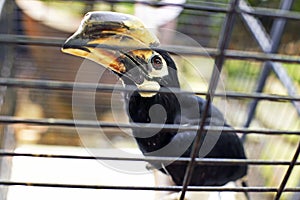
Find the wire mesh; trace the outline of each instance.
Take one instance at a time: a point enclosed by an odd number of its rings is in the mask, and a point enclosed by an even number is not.
[[[182,54],[192,59],[199,58],[203,61],[209,56],[214,59],[214,69],[223,73],[209,73],[209,84],[202,89],[192,93],[207,98],[207,109],[211,102],[221,108],[225,98],[227,107],[226,118],[234,127],[236,131],[246,136],[245,146],[249,160],[195,158],[200,146],[199,141],[195,142],[194,153],[190,158],[180,158],[175,162],[189,162],[189,167],[186,172],[186,177],[182,186],[136,186],[81,184],[53,183],[46,180],[39,182],[14,181],[1,176],[0,185],[7,188],[14,186],[31,187],[122,190],[137,191],[165,191],[180,192],[180,199],[185,199],[186,191],[207,192],[249,192],[251,199],[297,199],[300,193],[299,170],[300,135],[299,128],[300,99],[299,92],[299,57],[292,47],[293,42],[300,39],[292,34],[293,40],[284,35],[289,31],[284,25],[277,31],[273,28],[266,29],[265,19],[271,19],[271,24],[288,23],[300,20],[299,10],[291,11],[293,1],[285,0],[279,5],[274,1],[278,8],[266,7],[251,7],[245,0],[221,1],[184,1],[180,3],[165,1],[81,1],[69,0],[62,3],[77,11],[71,18],[80,18],[88,10],[109,10],[125,12],[133,14],[136,4],[156,9],[172,6],[181,9],[179,14],[170,23],[159,26],[158,33],[163,33],[163,28],[174,28],[192,37],[202,45],[203,49],[181,45],[173,45],[168,39],[163,47],[173,55]],[[82,145],[75,129],[87,129],[93,134],[87,135],[93,141],[94,129],[104,128],[110,138],[126,140],[128,136],[122,135],[120,129],[140,128],[158,130],[162,129],[161,124],[136,124],[125,122],[111,122],[111,91],[118,92],[117,104],[122,104],[121,92],[134,90],[129,87],[123,88],[111,73],[103,70],[106,75],[98,84],[86,83],[76,84],[76,89],[82,90],[82,94],[97,91],[96,103],[97,120],[74,120],[72,112],[72,92],[76,75],[82,60],[60,54],[60,48],[65,40],[74,30],[65,24],[75,24],[74,29],[78,24],[78,20],[62,22],[55,29],[45,16],[31,16],[33,11],[26,6],[35,1],[19,0],[17,1],[3,1],[1,12],[0,48],[1,54],[1,76],[0,80],[1,116],[0,115],[2,150],[0,154],[2,164],[11,167],[10,159],[21,157],[28,158],[44,158],[52,160],[59,159],[79,160],[83,163],[87,160],[111,160],[129,162],[168,161],[169,157],[128,157],[106,156],[86,156],[67,154],[20,153],[13,151],[11,142],[2,138],[14,135],[16,144],[33,143],[78,146]],[[231,165],[238,163],[246,163],[250,165],[249,176],[249,187],[194,187],[188,186],[194,164],[207,164],[216,165],[221,163]],[[163,130],[198,130],[199,140],[202,131],[220,132],[220,127],[207,127],[203,122],[196,126],[164,125]],[[61,6],[62,1],[43,1],[40,5],[48,5],[49,16],[55,18],[51,8]],[[226,92],[219,91],[217,87],[219,79],[225,80]],[[174,93],[190,93],[189,91],[172,89]],[[34,130],[34,134],[22,131],[25,129]],[[28,135],[36,135],[33,139],[28,139]],[[279,43],[281,37],[287,44]],[[2,198],[7,199],[5,190]],[[232,130],[221,128],[224,132]],[[92,63],[88,63],[94,67],[99,67]],[[256,39],[258,45],[253,45]],[[262,73],[268,68],[268,73]],[[289,54],[284,50],[290,49]],[[246,34],[250,38],[243,38]],[[281,175],[276,178],[276,173]]]

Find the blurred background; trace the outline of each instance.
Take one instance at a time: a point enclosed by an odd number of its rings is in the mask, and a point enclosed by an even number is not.
[[[65,54],[60,51],[60,46],[78,27],[82,18],[86,12],[95,10],[104,11],[114,11],[136,15],[150,28],[155,31],[163,45],[180,47],[184,49],[199,49],[209,53],[195,54],[173,55],[178,67],[182,88],[206,93],[214,64],[214,53],[217,49],[219,39],[222,34],[222,27],[229,5],[229,0],[195,1],[190,0],[162,1],[109,1],[87,0],[83,1],[37,0],[0,0],[0,71],[1,81],[0,92],[1,124],[0,135],[2,152],[10,152],[36,154],[81,155],[106,155],[109,150],[118,148],[139,155],[139,151],[134,141],[127,132],[119,129],[105,129],[101,135],[97,129],[89,127],[76,128],[70,125],[73,119],[72,106],[72,84],[76,79],[79,68],[83,65],[87,65],[92,69],[100,70],[102,74],[99,84],[120,84],[119,80],[111,73],[91,62]],[[248,134],[245,143],[248,158],[252,160],[277,161],[291,161],[299,144],[300,116],[300,67],[299,63],[300,43],[299,26],[300,2],[288,0],[241,0],[240,7],[244,12],[238,13],[227,52],[232,55],[226,58],[217,92],[232,94],[277,95],[290,98],[286,100],[266,99],[257,101],[253,98],[216,97],[213,103],[222,110],[228,122],[234,127],[261,130],[275,130],[281,134]],[[1,160],[1,181],[86,184],[113,185],[128,185],[155,186],[155,181],[152,174],[138,174],[122,173],[103,165],[95,160],[67,159],[59,158],[55,159],[24,156],[3,156]],[[1,199],[40,198],[58,198],[64,197],[80,198],[88,196],[97,199],[104,196],[108,199],[119,199],[127,195],[134,199],[132,193],[136,192],[136,198],[156,199],[153,191],[92,190],[40,188],[19,186],[6,186],[2,182],[1,191]],[[98,120],[102,122],[127,122],[123,107],[122,94],[97,91],[96,96],[95,108]],[[279,187],[289,165],[251,165],[249,171],[249,187]],[[300,200],[299,188],[300,184],[299,158],[287,183],[287,188],[298,188],[297,192],[287,192],[283,194],[282,199]],[[274,199],[275,192],[250,192],[251,199]],[[282,63],[256,59],[267,52],[270,58],[282,58]],[[278,18],[265,13],[281,14],[280,9],[292,11],[287,14],[290,18]],[[83,106],[80,110],[82,119],[89,115]],[[235,195],[226,199],[239,199],[241,195]],[[254,10],[261,14],[256,15],[248,14]],[[117,114],[117,118],[112,112],[112,104]],[[68,125],[60,125],[54,122],[63,122]],[[242,57],[249,54],[252,59]],[[182,41],[182,33],[187,40]]]

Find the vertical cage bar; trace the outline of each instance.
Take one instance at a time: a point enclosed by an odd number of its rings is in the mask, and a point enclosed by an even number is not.
[[[261,48],[267,53],[276,53],[278,50],[282,36],[287,20],[285,19],[280,18],[276,18],[273,24],[271,29],[271,33],[270,38],[271,36],[270,47],[268,48],[264,48],[261,44]],[[255,90],[256,93],[260,93],[262,92],[266,82],[267,78],[271,71],[272,67],[272,62],[265,62],[263,68],[259,77],[257,86]],[[244,127],[249,127],[254,117],[257,106],[259,101],[258,99],[254,99],[249,105],[248,109],[249,111],[247,119],[244,125]],[[294,0],[282,0],[281,3],[280,9],[283,10],[290,10],[293,4]],[[242,138],[244,142],[246,138],[246,134],[245,133]],[[257,23],[261,25],[261,30],[264,30],[261,23]],[[250,30],[253,27],[249,26]],[[255,30],[250,31],[255,33]],[[267,35],[267,33],[264,34]]]
[[[300,153],[300,140],[298,143],[298,146],[292,159],[290,164],[284,177],[279,187],[275,197],[274,200],[279,200],[287,183],[292,172],[296,163]]]
[[[206,96],[206,102],[204,110],[203,115],[199,124],[199,129],[196,136],[192,149],[191,156],[190,154],[191,160],[187,167],[183,183],[183,187],[181,193],[180,200],[184,200],[185,195],[195,166],[195,160],[197,156],[201,146],[201,142],[203,139],[203,134],[205,122],[208,112],[210,106],[219,80],[225,58],[224,52],[227,48],[229,44],[236,16],[236,10],[238,6],[239,0],[232,0],[230,3],[230,10],[227,14],[224,23],[220,37],[218,46],[219,54],[215,59],[215,64],[209,86],[208,90],[208,94]]]
[[[13,1],[0,0],[0,34],[14,34],[15,25],[14,21],[16,12],[15,13],[16,5]],[[4,78],[11,77],[13,69],[15,52],[15,45],[0,45],[0,76]],[[13,89],[9,89],[5,86],[0,86],[0,113],[3,115],[11,115],[14,113],[15,105],[15,93]],[[2,124],[0,127],[0,148],[5,151],[12,151],[15,147],[16,143],[15,138],[14,131],[11,126]],[[0,157],[0,180],[9,180],[11,175],[12,158],[4,157]],[[5,186],[0,186],[0,200],[6,200],[7,196],[8,188]]]

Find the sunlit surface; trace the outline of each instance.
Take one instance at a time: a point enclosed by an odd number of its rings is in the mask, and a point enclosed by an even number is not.
[[[121,173],[104,166],[96,160],[64,159],[48,158],[19,157],[13,157],[13,164],[11,181],[42,183],[73,184],[88,185],[108,185],[131,186],[154,186],[154,178],[152,173],[137,175]],[[91,189],[79,189],[38,187],[22,186],[10,186],[8,193],[8,200],[27,199],[33,200],[38,199],[48,200],[59,199],[80,199],[80,200],[88,198],[89,200],[96,199],[129,199],[133,200],[135,199],[154,200],[154,191],[109,190]],[[23,146],[15,150],[16,152],[21,153],[29,152],[43,154],[60,154],[89,156],[88,152],[83,148],[50,146]]]

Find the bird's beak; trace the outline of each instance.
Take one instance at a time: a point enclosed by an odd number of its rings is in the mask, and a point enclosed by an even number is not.
[[[62,48],[62,52],[92,60],[119,74],[124,74],[131,69],[133,64],[142,63],[144,59],[150,57],[152,53],[151,47],[155,47],[159,45],[159,41],[154,34],[144,27],[143,23],[137,18],[131,15],[112,12],[88,12],[85,16],[81,23],[81,24],[77,31],[66,41]]]

